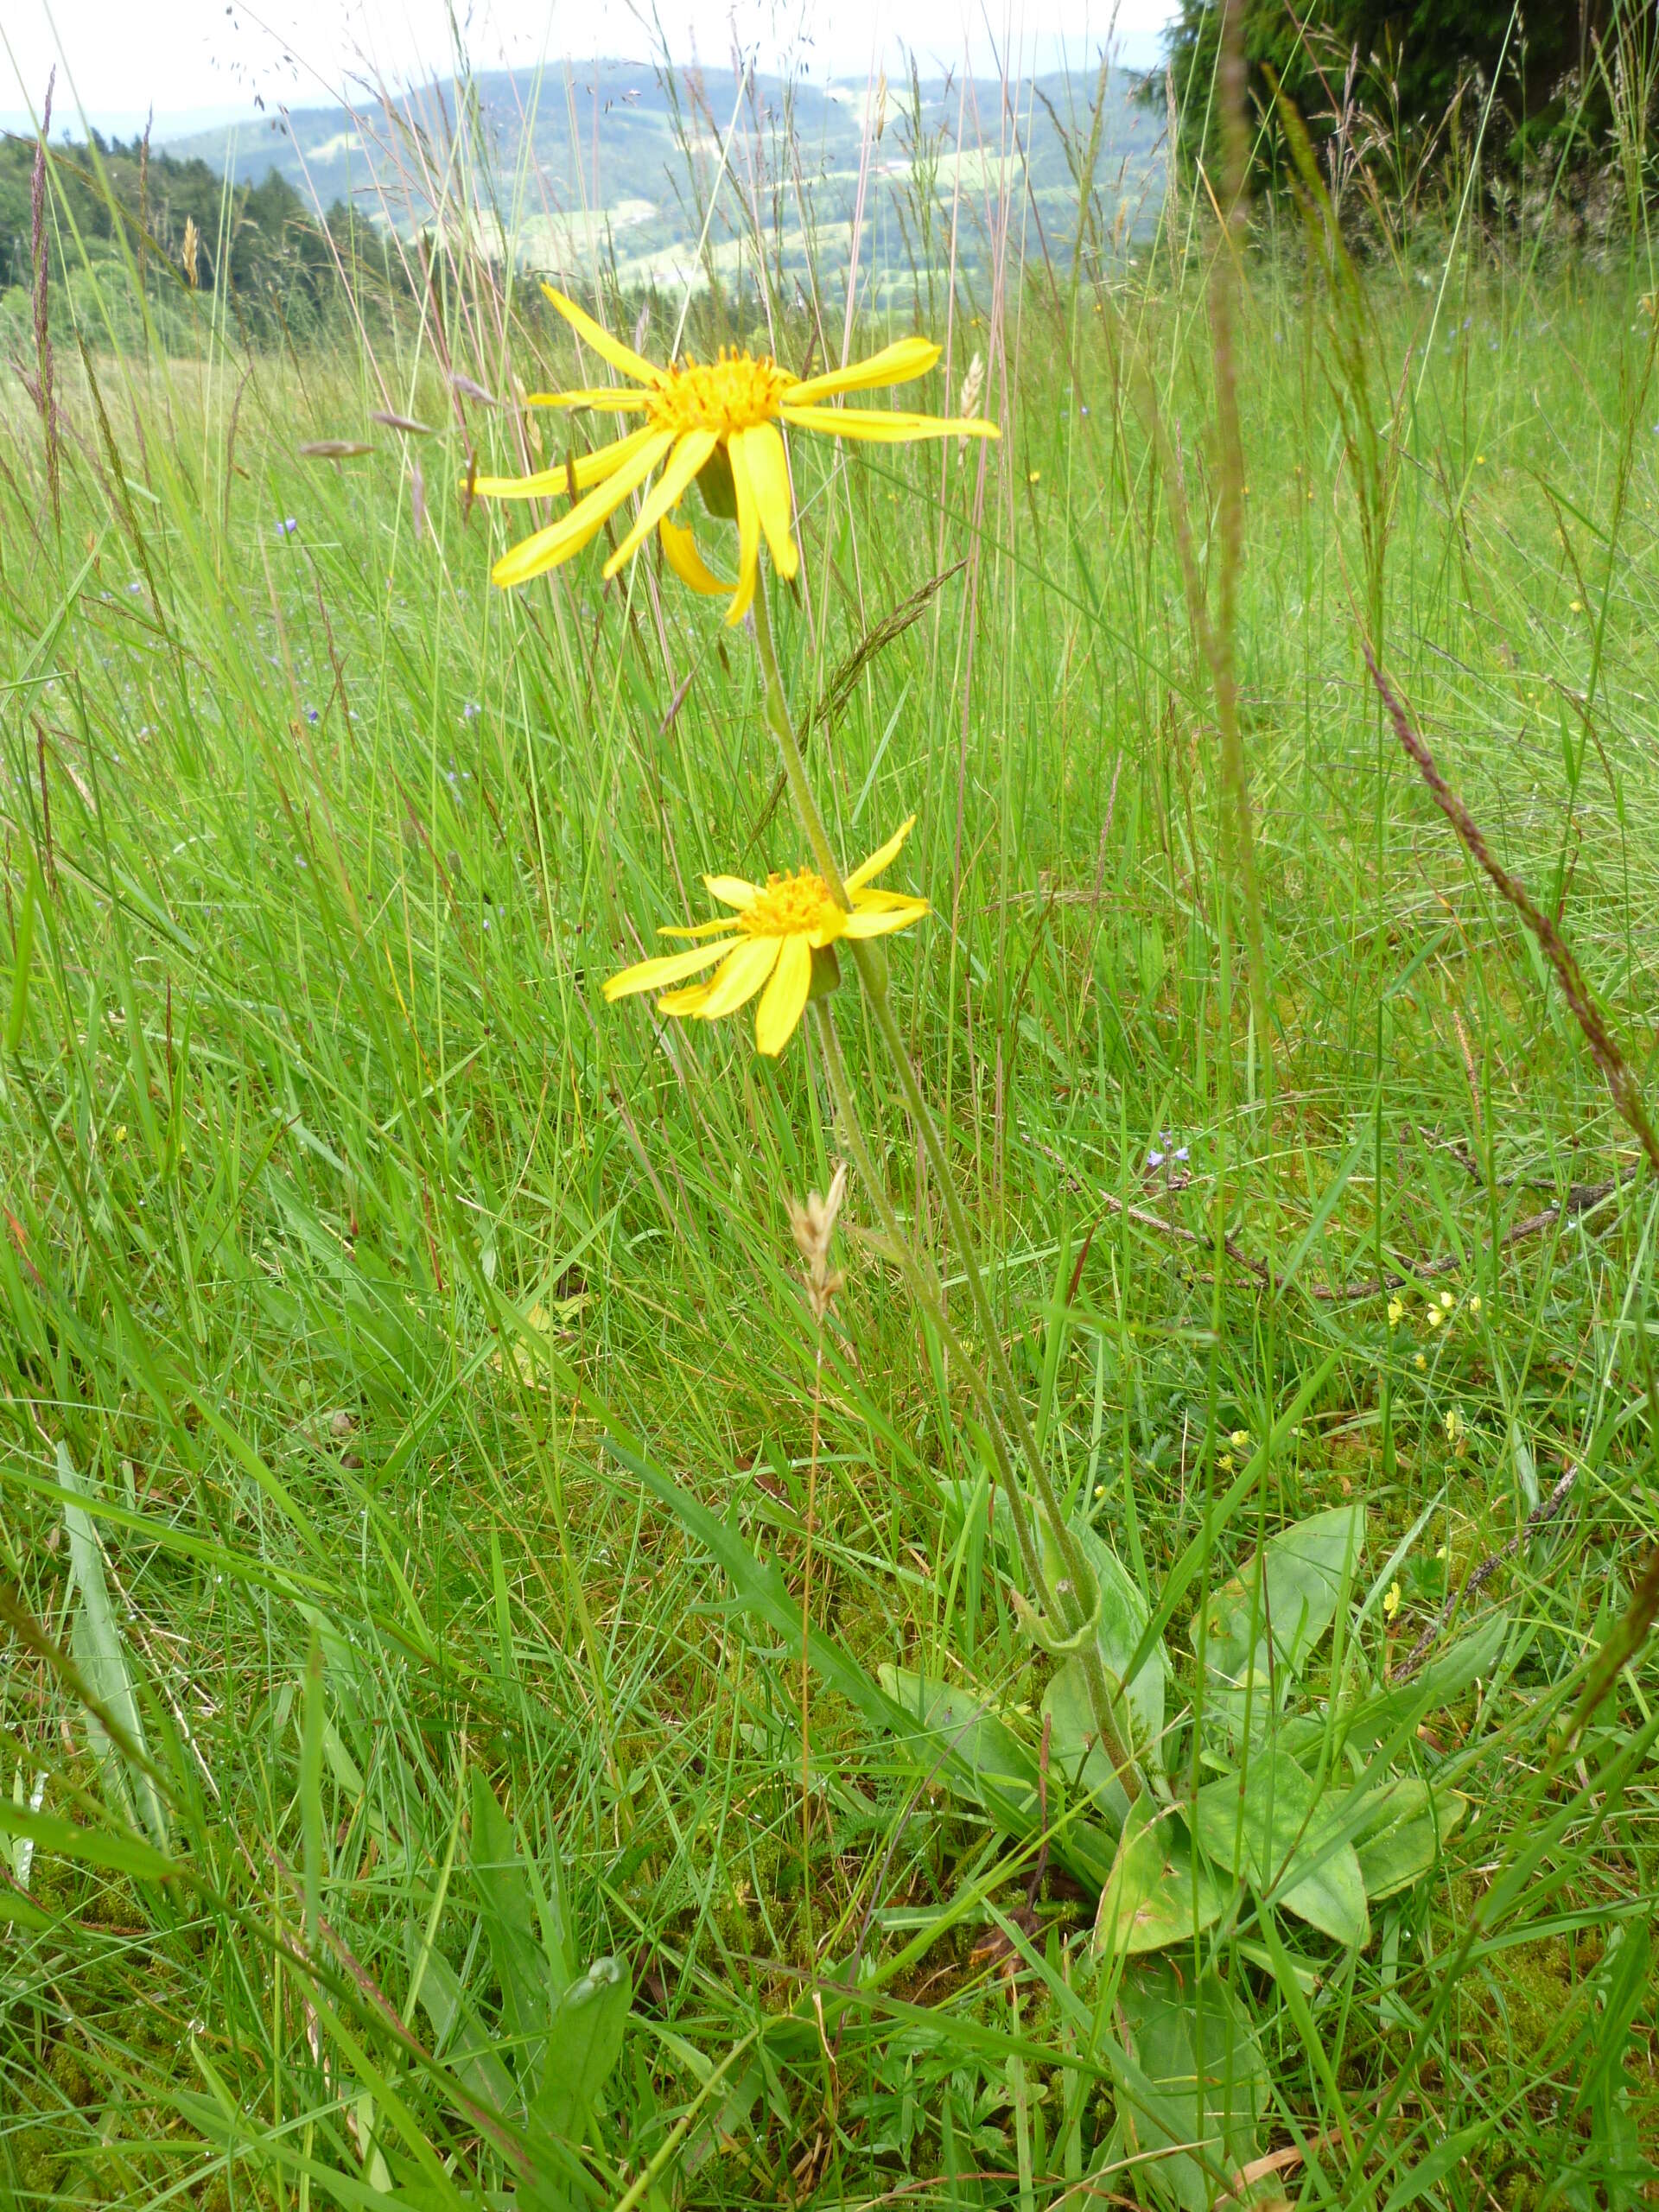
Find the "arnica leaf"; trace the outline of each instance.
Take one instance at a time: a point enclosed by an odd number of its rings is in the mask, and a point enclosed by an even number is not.
[[[1370,1937],[1365,1889],[1353,1844],[1346,1839],[1353,1812],[1343,1796],[1320,1792],[1296,1761],[1282,1751],[1264,1745],[1255,1751],[1241,1776],[1225,1775],[1200,1790],[1194,1803],[1195,1831],[1205,1851],[1217,1864],[1230,1867],[1263,1895],[1344,1945],[1363,1946]]]

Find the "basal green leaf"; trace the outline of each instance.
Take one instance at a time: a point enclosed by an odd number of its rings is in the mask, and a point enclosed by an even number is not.
[[[1094,1939],[1097,1952],[1142,1954],[1191,1940],[1220,1917],[1227,1898],[1192,1843],[1181,1815],[1173,1810],[1159,1810],[1144,1796],[1136,1801],[1125,1821],[1113,1866],[1099,1899]]]
[[[1386,1898],[1426,1877],[1433,1868],[1445,1840],[1462,1818],[1465,1801],[1450,1790],[1433,1790],[1420,1778],[1407,1777],[1390,1781],[1370,1795],[1368,1817],[1351,1836],[1367,1896],[1372,1902]]]
[[[918,1767],[983,1810],[1015,1840],[1037,1834],[1040,1812],[1038,1756],[1013,1733],[984,1696],[967,1685],[946,1685],[886,1664],[878,1670],[881,1687],[905,1722],[893,1724]],[[1104,1880],[1112,1860],[1112,1840],[1095,1824],[1067,1815],[1067,1774],[1055,1757],[1052,1739],[1046,1803],[1054,1855],[1080,1878],[1096,1886]]]
[[[550,2135],[576,2141],[586,2133],[595,2101],[620,2051],[632,1994],[631,1977],[625,1964],[606,1956],[596,1961],[563,1993],[550,2018],[544,2063],[531,2109],[531,2119]]]
[[[1247,2014],[1230,1988],[1211,1973],[1195,1979],[1166,1960],[1135,1961],[1124,1973],[1117,2003],[1141,2080],[1118,2086],[1118,2114],[1126,2148],[1147,2154],[1135,2170],[1154,2196],[1185,2212],[1208,2212],[1234,2189],[1240,2171],[1260,2154],[1258,2126],[1270,2095],[1267,2069]]]
[[[531,1883],[512,1828],[482,1770],[474,1768],[470,1861],[484,1929],[502,1993],[504,2024],[516,2044],[520,2077],[527,2076],[537,2063],[556,1995],[547,1958],[535,1931]]]
[[[1082,1789],[1091,1796],[1115,1834],[1121,1830],[1130,1802],[1106,1754],[1099,1747],[1082,1662],[1075,1658],[1067,1661],[1054,1675],[1045,1694],[1042,1710],[1050,1725],[1051,1765],[1071,1789]]]
[[[1196,1831],[1204,1850],[1219,1865],[1230,1867],[1263,1895],[1344,1945],[1362,1945],[1370,1938],[1366,1895],[1356,1853],[1345,1833],[1352,1815],[1340,1797],[1320,1794],[1300,1766],[1287,1754],[1262,1745],[1250,1758],[1241,1776],[1225,1776],[1202,1789],[1195,1802]]]
[[[88,1711],[86,1723],[108,1789],[122,1813],[136,1815],[162,1852],[168,1846],[168,1824],[165,1803],[153,1777],[142,1762],[148,1753],[143,1726],[130,1669],[125,1643],[109,1597],[101,1550],[91,1516],[79,1504],[65,1504],[64,1516],[69,1542],[71,1571],[79,1599],[71,1637],[73,1656],[86,1685],[137,1758],[113,1741],[97,1714]],[[86,1487],[62,1441],[57,1446],[57,1476],[62,1489],[83,1496]]]
[[[887,1664],[877,1669],[881,1686],[920,1729],[950,1755],[939,1779],[964,1789],[976,1801],[1001,1814],[1014,1834],[1025,1834],[1035,1824],[1039,1813],[1038,1762],[995,1713],[988,1701],[963,1685],[947,1685]],[[1057,1809],[1058,1786],[1052,1784],[1051,1817]]]
[[[1363,1545],[1365,1508],[1358,1503],[1319,1513],[1280,1533],[1208,1599],[1193,1622],[1192,1643],[1196,1652],[1202,1638],[1206,1666],[1226,1682],[1242,1684],[1252,1669],[1264,1681],[1268,1675],[1269,1640],[1274,1662],[1299,1674],[1332,1624],[1345,1577],[1351,1574]]]
[[[1098,1580],[1101,1605],[1096,1636],[1102,1658],[1112,1681],[1120,1685],[1151,1621],[1151,1606],[1109,1542],[1092,1529],[1085,1527],[1078,1531],[1087,1556]],[[1164,1737],[1167,1658],[1161,1636],[1156,1637],[1135,1677],[1124,1687],[1135,1751],[1139,1758],[1164,1770]]]

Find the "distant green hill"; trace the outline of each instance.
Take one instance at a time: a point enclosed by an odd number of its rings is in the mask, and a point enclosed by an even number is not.
[[[313,206],[340,202],[405,237],[440,224],[533,270],[584,273],[602,264],[624,288],[677,282],[739,264],[747,215],[782,237],[781,266],[804,276],[809,238],[822,253],[844,253],[855,216],[861,221],[861,268],[873,293],[946,274],[953,215],[961,267],[983,269],[1004,219],[1031,258],[1067,261],[1077,231],[1077,174],[1088,166],[1096,79],[1047,75],[1004,88],[990,79],[818,85],[757,77],[738,104],[731,72],[664,73],[648,65],[611,60],[439,82],[376,107],[302,109],[241,130],[216,130],[169,143],[168,152],[243,182],[274,171]],[[1162,200],[1162,116],[1133,101],[1134,77],[1115,71],[1107,81],[1090,173],[1104,231],[1117,243],[1145,232]],[[701,265],[695,252],[735,105],[737,126]]]

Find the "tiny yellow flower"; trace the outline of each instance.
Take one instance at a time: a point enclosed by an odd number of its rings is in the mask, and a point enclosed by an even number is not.
[[[732,595],[727,620],[740,623],[753,599],[762,533],[779,575],[791,580],[798,567],[788,459],[780,427],[886,444],[952,436],[999,437],[997,426],[978,418],[942,418],[903,411],[849,410],[824,404],[842,395],[913,380],[933,368],[941,348],[918,335],[901,340],[861,361],[803,380],[767,357],[726,348],[715,361],[654,364],[614,337],[565,295],[544,284],[546,297],[594,353],[642,390],[614,385],[528,396],[531,405],[638,413],[645,419],[635,432],[521,479],[484,477],[471,486],[477,496],[512,499],[571,496],[569,511],[511,550],[491,571],[498,586],[514,586],[560,564],[588,545],[614,512],[661,469],[625,537],[604,566],[607,579],[622,569],[655,529],[674,573],[697,592]],[[690,529],[670,519],[694,480],[700,480],[711,511],[737,522],[738,574],[735,584],[716,579],[703,564]]]
[[[1575,599],[1570,602],[1570,611],[1577,613],[1583,611],[1581,603],[1579,600]]]
[[[1481,1313],[1483,1302],[1481,1298],[1478,1294],[1475,1294],[1469,1300],[1469,1311],[1471,1316],[1478,1315]]]
[[[1224,1472],[1230,1474],[1235,1471],[1235,1463],[1232,1454],[1230,1452],[1220,1455],[1217,1463],[1219,1469]]]
[[[1249,1431],[1243,1429],[1239,1429],[1231,1433],[1229,1441],[1236,1451],[1247,1451],[1251,1447],[1252,1439]]]
[[[1389,1322],[1391,1326],[1398,1326],[1405,1317],[1406,1309],[1402,1300],[1397,1297],[1389,1299],[1387,1310]]]
[[[1039,483],[1041,480],[1041,470],[1032,470],[1028,475],[1028,482],[1033,485]]]
[[[118,1144],[125,1142],[128,1135],[127,1125],[123,1123],[117,1125],[114,1133],[114,1140]]]
[[[1094,1487],[1093,1496],[1096,1501],[1103,1499],[1106,1494],[1106,1485],[1103,1483],[1097,1483]]]
[[[1427,1364],[1425,1356],[1421,1351],[1414,1355],[1414,1364],[1419,1370],[1424,1370]]]
[[[1402,1601],[1402,1591],[1400,1583],[1397,1580],[1391,1586],[1382,1599],[1382,1608],[1386,1618],[1392,1621],[1399,1611]]]
[[[1445,1429],[1448,1441],[1456,1446],[1464,1434],[1465,1426],[1460,1412],[1455,1408],[1448,1410],[1445,1417]]]
[[[1440,1303],[1442,1309],[1449,1313],[1455,1305],[1455,1296],[1451,1291],[1442,1291],[1440,1296]]]
[[[912,815],[890,840],[844,880],[851,910],[838,904],[823,879],[810,870],[770,876],[763,887],[731,876],[705,876],[709,893],[735,912],[691,928],[663,929],[661,935],[713,939],[690,950],[647,959],[608,979],[603,988],[607,1001],[681,982],[720,959],[721,963],[710,981],[668,992],[658,1001],[659,1013],[709,1020],[734,1013],[760,992],[756,1020],[756,1047],[767,1057],[779,1055],[798,1024],[810,990],[814,951],[830,947],[840,938],[869,938],[907,927],[930,911],[925,899],[868,887],[896,857],[915,821]]]
[[[1424,1318],[1427,1325],[1432,1328],[1437,1327],[1440,1325],[1443,1316],[1440,1308],[1431,1305],[1426,1310]]]

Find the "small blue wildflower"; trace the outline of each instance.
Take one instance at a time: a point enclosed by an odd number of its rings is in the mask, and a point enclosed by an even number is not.
[[[314,708],[307,708],[305,710],[306,717],[308,722],[315,724],[318,722],[320,719],[319,711]]]
[[[280,536],[291,535],[297,531],[297,519],[290,515],[279,521],[276,526],[276,533]]]

